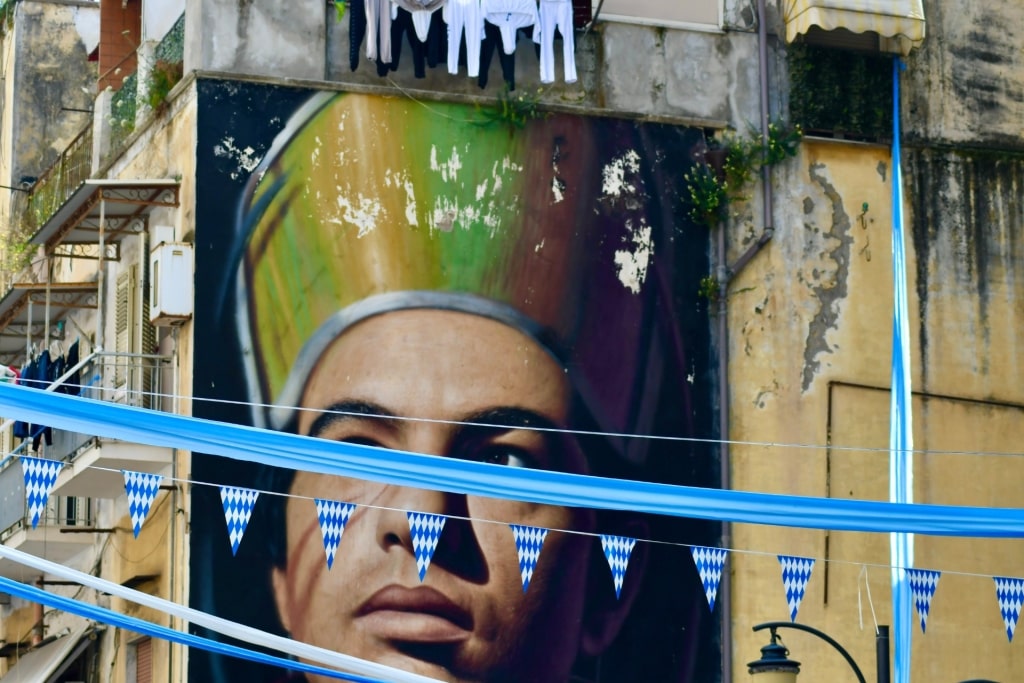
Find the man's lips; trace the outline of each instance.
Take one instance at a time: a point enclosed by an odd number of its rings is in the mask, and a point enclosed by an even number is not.
[[[412,588],[396,585],[390,585],[374,593],[356,612],[357,620],[370,632],[383,639],[409,642],[432,643],[453,643],[467,639],[473,630],[472,614],[435,589],[425,586]]]

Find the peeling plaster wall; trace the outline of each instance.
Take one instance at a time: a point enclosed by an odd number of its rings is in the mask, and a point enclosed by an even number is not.
[[[88,109],[92,106],[91,93],[95,87],[95,70],[86,59],[98,33],[98,4],[83,2],[46,2],[29,0],[17,4],[14,30],[16,41],[13,65],[14,97],[12,101],[13,155],[11,162],[11,178],[16,185],[22,176],[38,177],[57,157],[74,137],[89,123],[89,117],[81,113],[65,111],[61,107]]]
[[[773,178],[777,193],[775,238],[732,284],[729,303],[731,439],[794,446],[733,446],[732,469],[735,489],[880,500],[888,499],[888,442],[892,299],[891,250],[891,158],[885,146],[806,139],[798,157],[778,167]],[[996,453],[990,456],[919,454],[915,466],[915,500],[925,503],[1024,507],[1018,483],[1024,475],[1024,462],[1004,455],[1019,452],[1024,438],[1024,401],[1019,354],[1024,323],[1024,211],[1020,207],[1024,161],[1016,156],[921,147],[907,150],[904,157],[908,274],[916,449]],[[941,587],[925,638],[915,635],[913,683],[981,677],[1015,681],[1023,660],[1008,649],[989,576],[1018,572],[1024,546],[1020,540],[918,539],[918,566],[983,574],[979,577],[954,577]],[[833,634],[861,663],[874,661],[873,638],[858,629],[858,604],[868,601],[859,563],[889,564],[886,536],[737,525],[734,531],[736,548],[832,559],[853,564],[818,564],[800,610],[800,620]],[[786,614],[777,567],[765,557],[735,557],[734,631],[736,671],[763,643],[747,627]],[[786,642],[809,671],[830,672],[829,681],[855,680],[826,651],[795,638]],[[892,623],[887,570],[871,567],[868,574],[879,623]],[[954,653],[981,653],[967,661]]]

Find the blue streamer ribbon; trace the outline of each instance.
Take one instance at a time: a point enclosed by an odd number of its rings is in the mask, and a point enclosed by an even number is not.
[[[138,633],[215,653],[239,658],[262,664],[266,664],[300,672],[360,683],[383,683],[378,680],[306,664],[270,655],[180,632],[133,617],[120,614],[111,610],[48,592],[4,577],[0,577],[0,591],[89,619],[126,629]]]
[[[893,59],[893,132],[892,155],[893,170],[892,183],[892,237],[894,301],[891,383],[890,446],[890,502],[905,504],[913,503],[913,454],[908,302],[904,227],[902,206],[903,202],[900,132],[900,74],[903,64],[899,56]],[[906,529],[890,534],[890,549],[895,653],[894,670],[896,683],[910,683],[912,627],[911,591],[906,571],[913,566],[913,535]]]
[[[806,528],[887,533],[901,531],[942,536],[989,537],[1024,537],[1024,509],[905,504],[711,489],[516,468],[331,441],[119,405],[68,395],[49,394],[29,388],[0,383],[0,413],[28,421],[46,421],[56,428],[153,446],[184,449],[248,462],[446,492],[528,501],[540,504],[630,511],[679,517]]]

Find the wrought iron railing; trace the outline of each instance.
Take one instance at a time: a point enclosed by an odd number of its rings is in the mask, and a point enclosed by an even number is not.
[[[26,233],[30,235],[40,228],[90,176],[91,172],[93,137],[91,122],[81,130],[50,167],[45,170],[28,191],[21,222]]]
[[[69,387],[71,393],[77,388],[81,396],[93,399],[158,410],[172,410],[172,398],[162,391],[172,364],[170,357],[152,354],[110,353],[100,353],[82,369],[77,387]],[[53,429],[52,445],[47,448],[48,457],[67,462],[73,461],[77,454],[87,447],[95,440],[92,435]]]
[[[32,528],[32,519],[29,513],[23,475],[20,467],[9,467],[0,472],[0,543],[4,543],[12,536],[19,531]],[[89,498],[58,496],[51,496],[37,523],[37,527],[87,527],[92,525],[94,512],[92,502]]]
[[[170,357],[161,355],[105,352],[93,354],[77,367],[78,372],[66,374],[62,381],[48,388],[93,399],[160,410],[172,410],[174,397],[165,394],[163,388],[172,369]],[[52,428],[49,443],[39,431],[42,427],[37,426],[34,431],[39,435],[40,452],[29,451],[32,439],[26,439],[0,461],[0,544],[17,531],[32,526],[26,503],[22,468],[13,466],[20,455],[28,455],[69,463],[97,441],[94,435]],[[92,523],[92,507],[90,499],[75,497],[53,497],[39,523],[61,526],[85,526]]]

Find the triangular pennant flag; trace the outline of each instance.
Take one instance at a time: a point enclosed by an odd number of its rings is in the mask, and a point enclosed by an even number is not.
[[[814,559],[805,558],[793,556],[779,555],[778,559],[782,567],[782,580],[791,616],[791,620],[795,622],[799,607],[805,592],[815,561]]]
[[[221,486],[220,492],[233,555],[235,555],[243,536],[259,494],[258,490]]]
[[[526,592],[538,561],[543,544],[548,533],[548,529],[536,527],[515,525],[509,525],[514,535],[521,573],[523,592]]]
[[[32,529],[36,527],[41,516],[44,511],[48,498],[51,493],[62,465],[61,461],[22,456],[21,461],[24,477],[26,502],[31,520]]]
[[[636,542],[633,538],[609,535],[601,535],[601,544],[613,576],[615,590],[617,598],[620,596],[629,559]]]
[[[439,541],[440,536],[446,521],[446,516],[440,515],[408,511],[407,515],[419,577],[422,583]]]
[[[1024,601],[1024,579],[1003,577],[993,577],[996,584],[997,597],[1001,614],[1005,625],[1008,638],[1011,643]]]
[[[352,504],[322,499],[315,499],[316,510],[322,534],[328,569],[332,568],[336,553],[346,526],[356,506]]]
[[[926,632],[926,624],[930,609],[931,602],[936,590],[938,581],[940,577],[940,572],[931,570],[917,569],[906,569],[907,574],[914,601],[920,620],[922,633]]]
[[[701,579],[710,610],[713,610],[719,584],[727,554],[725,549],[711,547],[695,546],[692,549],[692,556]]]
[[[131,518],[134,535],[137,539],[144,522],[158,491],[163,478],[161,475],[144,473],[122,470],[125,482],[125,487],[128,500],[129,513]]]

